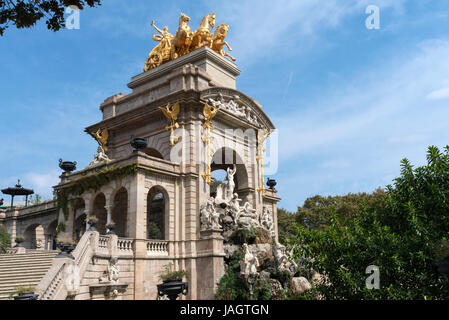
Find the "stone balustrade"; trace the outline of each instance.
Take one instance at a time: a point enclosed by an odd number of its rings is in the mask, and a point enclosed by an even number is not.
[[[168,251],[168,241],[154,240],[146,240],[147,255],[150,256],[168,256],[169,252]]]

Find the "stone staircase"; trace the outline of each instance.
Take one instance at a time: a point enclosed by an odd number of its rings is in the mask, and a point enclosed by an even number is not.
[[[8,254],[0,255],[0,300],[8,299],[10,293],[15,291],[16,287],[21,286],[31,286],[36,287],[40,281],[52,265],[52,262],[58,251],[31,251],[23,254]]]

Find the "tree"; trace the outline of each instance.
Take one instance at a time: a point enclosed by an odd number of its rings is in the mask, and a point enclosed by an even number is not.
[[[5,229],[1,224],[0,226],[0,254],[5,254],[7,251],[7,247],[8,249],[11,245],[11,241],[10,236],[6,231]]]
[[[30,196],[29,203],[32,205],[34,205],[42,203],[43,199],[41,195],[37,194],[35,194],[33,198],[33,195]]]
[[[314,290],[308,293],[309,297],[318,294],[327,299],[441,299],[449,294],[449,282],[447,278],[435,277],[431,265],[449,254],[449,145],[442,154],[436,147],[432,146],[428,148],[427,165],[414,169],[406,158],[401,161],[401,176],[394,180],[394,184],[386,187],[385,196],[378,205],[361,208],[352,219],[341,219],[333,208],[329,226],[321,231],[305,227],[298,223],[297,242],[301,244],[295,252],[296,256],[305,260],[308,267],[317,271],[323,275],[323,279]],[[380,289],[367,289],[365,281],[369,275],[364,272],[369,265],[378,265],[380,272]]]
[[[65,24],[64,12],[66,7],[71,6],[75,6],[82,10],[86,6],[93,7],[101,5],[100,0],[0,0],[0,35],[3,35],[10,22],[18,28],[28,28],[34,26],[36,22],[45,17],[48,30],[57,31],[66,25]]]

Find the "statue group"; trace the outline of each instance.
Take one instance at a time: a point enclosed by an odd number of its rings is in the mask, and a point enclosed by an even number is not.
[[[225,24],[220,24],[212,34],[212,30],[215,25],[215,13],[204,16],[198,29],[192,33],[189,24],[191,18],[182,13],[179,20],[178,30],[174,36],[168,32],[167,26],[162,30],[157,27],[152,20],[152,25],[159,34],[153,35],[153,40],[160,42],[150,53],[146,60],[144,68],[145,72],[158,66],[166,62],[177,58],[204,46],[208,47],[224,57],[228,57],[234,61],[236,59],[222,49],[225,45],[231,52],[232,50],[228,43],[224,40],[229,29],[229,25]]]

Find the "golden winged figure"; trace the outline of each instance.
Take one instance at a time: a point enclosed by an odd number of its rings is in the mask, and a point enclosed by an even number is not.
[[[108,129],[106,128],[102,130],[100,127],[96,132],[91,134],[97,141],[101,146],[105,152],[109,150],[108,149],[106,145],[108,140]]]
[[[203,114],[205,118],[205,121],[202,127],[212,129],[214,128],[210,123],[212,119],[212,117],[213,119],[220,108],[220,107],[215,106],[215,104],[212,105],[212,107],[207,104],[206,102],[203,110]]]
[[[179,128],[179,124],[177,122],[177,118],[180,111],[180,107],[179,102],[178,100],[172,107],[169,102],[166,107],[159,107],[159,108],[170,122],[170,125],[166,126],[164,130],[170,130],[171,131],[170,138],[170,146],[172,147],[179,141],[179,137],[175,136],[173,130]]]

